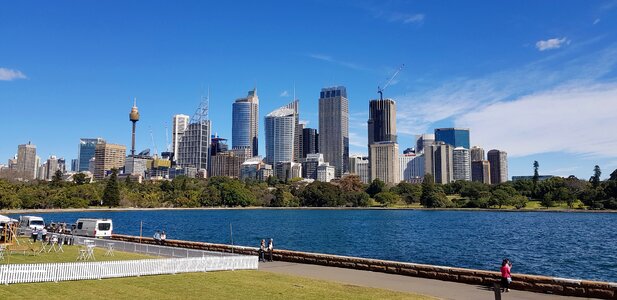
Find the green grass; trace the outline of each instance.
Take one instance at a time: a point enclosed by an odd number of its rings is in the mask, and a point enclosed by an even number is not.
[[[75,262],[79,253],[80,246],[72,245],[64,245],[63,247],[64,253],[51,251],[52,252],[44,252],[34,256],[27,252],[25,256],[22,252],[16,252],[11,254],[5,253],[5,260],[0,260],[0,264],[22,264],[45,263]],[[96,261],[127,260],[156,258],[153,256],[135,253],[131,253],[118,251],[114,251],[114,256],[104,256],[106,249],[96,247],[94,251]],[[20,242],[23,246],[29,242],[26,240],[20,239]],[[40,247],[41,243],[36,243],[36,248]]]
[[[195,273],[98,280],[52,283],[18,284],[1,287],[0,292],[0,299],[128,299],[286,299],[435,299],[430,297],[414,294],[342,284],[338,283],[259,271],[227,271],[221,272]]]

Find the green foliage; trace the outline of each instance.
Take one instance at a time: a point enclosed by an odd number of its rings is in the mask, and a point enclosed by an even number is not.
[[[401,182],[393,188],[392,187],[390,191],[399,195],[403,200],[406,204],[410,204],[420,202],[420,198],[422,194],[422,187],[417,184],[413,184],[405,182]]]
[[[111,207],[118,206],[120,201],[120,191],[117,179],[117,170],[113,169],[111,174],[107,181],[102,197],[103,205]]]
[[[357,191],[353,192],[346,192],[341,194],[342,200],[346,203],[345,205],[353,207],[365,207],[369,205],[370,197],[366,192],[362,191]]]
[[[342,200],[339,189],[335,186],[329,183],[314,181],[306,186],[300,193],[301,197],[301,202],[302,206],[323,207],[330,207],[341,206],[345,204]]]
[[[422,193],[420,199],[421,204],[429,208],[435,208],[452,207],[453,203],[449,200],[444,192],[439,188],[435,186],[433,177],[429,174],[426,174],[423,181],[422,186]]]
[[[496,205],[500,208],[505,205],[509,205],[509,201],[511,197],[507,190],[502,188],[497,188],[491,192],[491,197],[489,203],[492,207],[492,205]]]
[[[593,188],[597,188],[600,184],[601,170],[599,166],[597,165],[595,165],[594,170],[594,174],[590,179],[591,185],[592,183]]]
[[[378,193],[382,192],[387,190],[386,186],[384,182],[378,178],[375,178],[370,184],[367,188],[366,191],[369,196],[374,198]]]
[[[81,173],[74,174],[73,177],[73,182],[78,185],[82,185],[87,183],[87,178],[85,174],[80,172]]]
[[[61,170],[56,170],[53,176],[52,175],[52,180],[51,182],[52,186],[56,187],[60,187],[62,184],[62,175],[63,175]]]
[[[384,206],[390,206],[400,201],[400,196],[397,194],[392,192],[386,191],[384,191],[379,193],[374,197],[376,201],[380,203]]]
[[[339,185],[341,192],[364,192],[366,188],[365,186],[358,175],[349,175],[344,177],[339,181]]]
[[[549,193],[544,194],[543,198],[541,202],[542,206],[549,208],[555,206],[554,201],[554,197],[552,192],[547,192]]]

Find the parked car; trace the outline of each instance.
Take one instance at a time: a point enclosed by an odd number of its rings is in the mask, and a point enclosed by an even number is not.
[[[38,216],[20,216],[19,219],[19,227],[18,231],[22,234],[27,234],[33,230],[34,229],[41,230],[45,227],[45,223],[43,218]]]
[[[110,238],[112,234],[113,224],[111,219],[95,219],[81,218],[77,220],[76,225],[72,232],[75,235],[92,237],[101,238]]]

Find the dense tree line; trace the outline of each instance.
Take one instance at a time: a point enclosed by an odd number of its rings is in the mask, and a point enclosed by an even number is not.
[[[617,209],[617,170],[612,172],[608,180],[600,181],[601,171],[597,165],[590,180],[582,180],[572,176],[565,178],[557,177],[538,181],[537,162],[534,162],[534,175],[532,179],[505,183],[492,186],[477,182],[459,181],[444,185],[435,184],[430,176],[426,176],[423,184],[400,183],[394,186],[389,186],[377,179],[367,185],[362,183],[358,176],[352,175],[332,183],[317,182],[307,183],[297,179],[284,182],[272,177],[265,182],[251,181],[242,181],[225,177],[214,177],[207,179],[197,179],[180,176],[170,181],[147,181],[143,183],[134,182],[129,178],[120,180],[115,172],[104,181],[88,183],[83,174],[75,174],[73,182],[62,181],[61,174],[56,174],[51,182],[14,182],[0,178],[0,209],[65,208],[82,208],[94,206],[117,207],[243,207],[247,206],[294,207],[354,207],[420,205],[425,207],[498,208],[508,207],[525,208],[531,200],[538,200],[544,207],[565,206],[570,208]]]

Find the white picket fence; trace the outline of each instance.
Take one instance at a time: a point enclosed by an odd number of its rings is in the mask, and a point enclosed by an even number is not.
[[[149,259],[137,260],[90,262],[60,263],[26,264],[0,265],[0,284],[44,282],[54,282],[74,280],[85,280],[124,277],[134,277],[152,275],[231,270],[258,269],[258,258],[254,256],[239,256],[215,256],[180,258]]]

